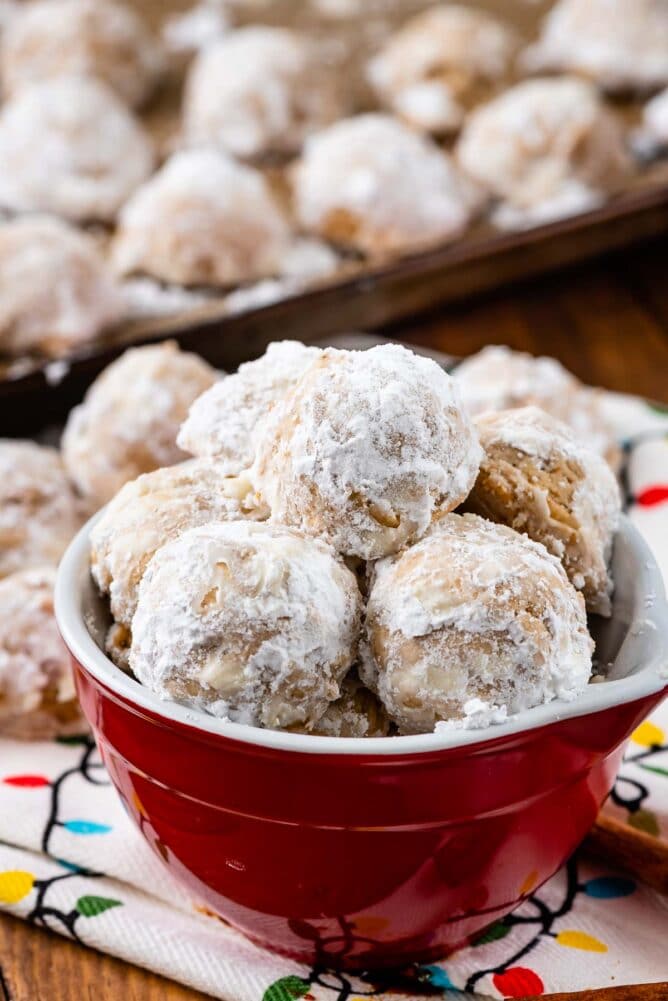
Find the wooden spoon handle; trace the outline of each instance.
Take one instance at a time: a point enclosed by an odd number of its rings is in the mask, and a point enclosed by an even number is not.
[[[668,894],[668,842],[641,831],[636,830],[624,823],[600,813],[598,819],[583,844],[582,849],[590,858],[623,870],[646,885],[664,894]],[[668,990],[662,997],[668,1000]]]
[[[571,993],[562,993],[528,997],[521,999],[521,1001],[665,1001],[668,997],[668,981],[659,983],[630,985],[612,988],[593,989]]]

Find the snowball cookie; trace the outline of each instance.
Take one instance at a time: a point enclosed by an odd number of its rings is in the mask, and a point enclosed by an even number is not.
[[[174,154],[156,175],[138,190],[123,208],[112,254],[115,267],[121,274],[144,273],[163,281],[186,285],[230,285],[262,278],[278,272],[282,255],[290,243],[291,233],[287,222],[265,179],[257,170],[237,163],[222,153],[201,149]]]
[[[364,114],[339,122],[307,139],[302,158],[293,170],[293,192],[297,217],[304,228],[337,244],[369,254],[380,254],[411,251],[455,238],[463,231],[479,203],[479,195],[470,182],[462,176],[450,158],[430,140],[420,136],[396,119],[383,114]]]
[[[368,64],[366,76],[380,101],[411,124],[425,131],[443,133],[459,129],[468,108],[490,96],[491,87],[506,76],[516,49],[516,38],[511,30],[486,12],[457,4],[440,4],[418,14],[405,23],[385,44],[381,50]]]
[[[235,475],[251,466],[255,457],[257,440],[263,421],[274,407],[293,387],[312,362],[322,353],[321,349],[307,346],[297,341],[271,342],[262,358],[242,364],[235,374],[225,377],[215,384],[193,403],[177,438],[177,443],[185,452],[215,461],[225,475]]]
[[[340,117],[342,111],[332,70],[323,65],[323,53],[315,41],[288,29],[260,26],[252,26],[230,32],[202,50],[193,63],[186,82],[183,115],[184,139],[189,143],[214,146],[242,158],[298,152],[306,135]]]
[[[607,192],[618,186],[628,167],[621,126],[613,113],[604,107],[596,91],[589,83],[573,78],[547,78],[522,82],[472,112],[466,122],[456,150],[459,165],[502,203],[493,219],[501,228],[520,229],[586,211],[602,203]]]
[[[21,6],[19,0],[0,0],[0,37],[1,39],[10,22],[20,10]]]
[[[652,143],[660,148],[668,147],[668,88],[649,101],[643,110],[642,129],[643,133]]]
[[[539,40],[524,53],[523,62],[528,70],[544,69],[577,72],[608,90],[651,89],[668,83],[668,4],[663,0],[559,0],[545,19]]]
[[[306,538],[284,526],[239,521],[214,523],[188,530],[156,552],[142,580],[134,619],[130,664],[138,679],[162,698],[175,699],[238,722],[272,728],[312,726],[340,694],[340,684],[355,657],[362,601],[353,575],[324,543]]]
[[[362,352],[327,349],[314,361],[288,396],[274,409],[258,440],[258,457],[253,472],[260,492],[270,507],[273,520],[301,528],[310,535],[323,537],[343,555],[375,560],[417,540],[427,529],[433,516],[452,510],[467,496],[477,474],[481,453],[475,430],[460,403],[454,382],[437,364],[398,345],[387,344]]]
[[[169,467],[155,470],[125,484],[111,501],[91,532],[91,573],[101,593],[109,596],[112,615],[116,621],[129,627],[135,610],[139,584],[149,562],[157,549],[189,528],[209,522],[266,518],[269,512],[254,505],[251,484],[245,479],[226,478],[217,466],[204,461],[191,460]]]
[[[367,738],[384,737],[390,734],[391,722],[379,700],[371,691],[362,684],[354,670],[347,675],[342,684],[340,697],[329,705],[325,713],[308,732],[317,736],[353,738]]]
[[[502,346],[487,346],[458,365],[453,374],[466,409],[473,416],[489,411],[496,411],[531,406],[536,406],[569,425],[586,447],[605,456],[613,467],[617,465],[619,453],[614,430],[605,417],[602,404],[603,397],[600,391],[585,386],[555,359],[547,357],[537,357]]]
[[[13,212],[47,212],[75,221],[112,221],[121,205],[132,191],[150,174],[154,162],[151,142],[139,122],[106,85],[92,79],[63,77],[30,85],[7,102],[0,113],[0,206]]]
[[[468,508],[494,521],[501,522],[544,544],[548,550],[561,560],[572,584],[583,593],[589,611],[609,616],[611,608],[612,583],[608,571],[613,539],[619,521],[621,498],[616,478],[603,458],[582,445],[564,424],[534,406],[515,410],[484,414],[475,420],[485,453],[476,482],[466,503]]]
[[[149,97],[155,86],[161,67],[160,53],[145,24],[129,7],[106,0],[36,0],[21,5],[18,15],[12,19],[4,36],[1,68],[2,86],[6,95],[12,95],[33,82],[44,81],[71,74],[95,76],[111,87],[123,101],[132,106],[141,105]]]
[[[83,505],[72,489],[59,454],[56,449],[21,440],[0,439],[0,578],[28,568],[50,564],[56,565],[71,540],[83,523],[84,514]]]
[[[430,732],[439,721],[461,721],[480,725],[558,698],[574,699],[588,683],[594,644],[588,634],[584,600],[569,582],[561,564],[543,546],[520,534],[472,515],[449,515],[436,523],[432,531],[413,548],[377,564],[367,607],[366,632],[362,647],[361,679],[375,692],[403,733]]]
[[[82,494],[98,507],[107,502],[127,482],[146,472],[176,463],[188,457],[176,446],[177,431],[193,400],[216,381],[217,374],[205,361],[194,354],[180,351],[174,341],[128,350],[101,373],[89,389],[82,403],[70,413],[62,440],[63,459],[70,477]]]
[[[86,727],[80,714],[71,671],[69,654],[60,636],[54,616],[53,599],[56,571],[49,567],[41,567],[15,573],[0,581],[0,737],[43,739],[85,731]]]
[[[36,352],[53,357],[67,354],[93,340],[109,325],[121,318],[123,306],[119,291],[92,239],[55,218],[30,216],[0,224],[0,354],[15,355]]]

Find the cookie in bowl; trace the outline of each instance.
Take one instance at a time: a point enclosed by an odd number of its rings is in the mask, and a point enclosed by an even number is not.
[[[259,437],[257,458],[252,474],[260,495],[272,510],[272,520],[289,524],[330,543],[339,554],[371,560],[392,553],[423,536],[434,516],[452,510],[466,498],[475,479],[481,454],[477,437],[452,380],[434,361],[418,356],[398,345],[384,345],[362,352],[327,349],[314,360],[288,396],[272,412]]]
[[[193,403],[186,419],[179,432],[177,442],[180,448],[193,455],[214,461],[226,475],[237,475],[252,465],[256,454],[256,444],[263,423],[275,405],[283,399],[310,365],[321,353],[319,348],[305,345],[296,341],[271,342],[263,356],[258,359],[243,363],[235,373],[220,380]]]
[[[355,578],[330,547],[283,526],[237,521],[213,523],[189,530],[157,550],[139,586],[137,605],[133,620],[129,664],[136,677],[154,693],[235,721],[268,728],[310,727],[317,722],[340,693],[340,685],[356,656],[362,601]]]
[[[127,647],[132,619],[136,609],[138,590],[146,569],[157,550],[190,528],[210,522],[248,519],[265,520],[269,511],[257,507],[248,480],[225,477],[218,465],[195,459],[144,474],[125,484],[109,503],[91,533],[91,573],[101,593],[109,598],[110,610],[115,622],[109,637],[112,653]],[[127,639],[123,642],[123,628]]]
[[[427,536],[407,551],[377,563],[368,599],[360,677],[378,696],[388,714],[404,734],[429,732],[440,722],[482,725],[557,699],[574,700],[589,682],[594,645],[588,632],[583,597],[572,587],[559,561],[541,545],[507,527],[494,524],[475,515],[450,514],[436,522]]]
[[[330,704],[324,714],[307,732],[317,736],[344,738],[377,738],[389,736],[392,731],[392,724],[384,708],[378,699],[361,681],[356,670],[354,669],[342,680],[340,697]]]
[[[475,421],[484,452],[477,479],[466,502],[467,509],[513,528],[544,544],[548,550],[560,559],[573,585],[583,593],[588,611],[610,616],[612,584],[608,569],[614,536],[618,527],[621,510],[621,496],[617,480],[605,460],[582,444],[565,425],[535,406],[480,415]]]

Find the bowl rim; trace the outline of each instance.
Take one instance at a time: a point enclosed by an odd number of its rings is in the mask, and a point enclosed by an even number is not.
[[[59,565],[54,600],[56,620],[66,646],[85,671],[104,687],[136,709],[146,710],[166,724],[176,723],[202,733],[278,751],[314,754],[376,756],[406,756],[484,744],[519,735],[563,720],[585,716],[654,695],[668,686],[668,608],[662,575],[644,539],[626,516],[622,516],[619,531],[636,550],[642,565],[640,574],[642,590],[646,597],[641,611],[634,607],[634,616],[625,635],[633,634],[633,629],[651,630],[656,639],[649,661],[630,676],[587,686],[584,692],[572,701],[558,700],[526,710],[483,729],[446,727],[424,734],[375,738],[351,738],[319,736],[264,729],[217,718],[178,703],[161,699],[117,667],[100,648],[86,626],[82,590],[89,568],[90,532],[103,513],[103,508],[82,527],[70,544]]]

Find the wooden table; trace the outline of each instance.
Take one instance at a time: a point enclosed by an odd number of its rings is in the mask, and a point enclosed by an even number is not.
[[[464,303],[391,331],[392,335],[457,355],[469,354],[487,343],[505,343],[515,348],[553,355],[584,380],[615,390],[640,393],[668,403],[668,239],[528,284],[509,288],[473,303]],[[19,921],[4,917],[0,919],[0,1001],[192,1001],[203,996],[46,933],[27,928]],[[637,988],[595,992],[600,1001],[664,1001],[668,996],[668,984],[652,986],[639,993]],[[594,994],[587,992],[586,1001],[593,1001]]]

